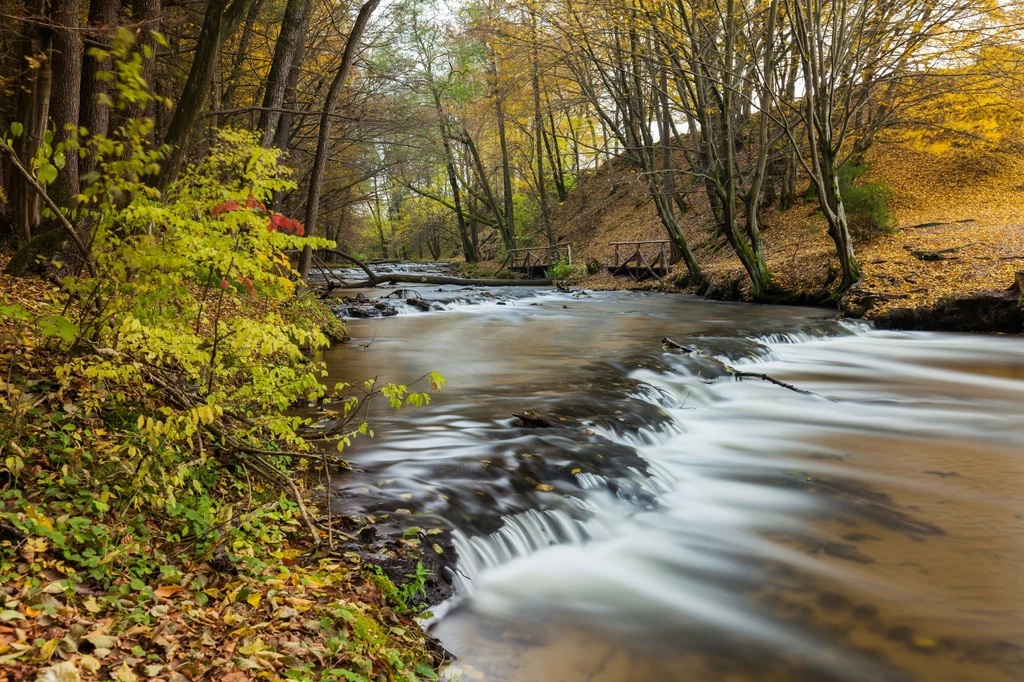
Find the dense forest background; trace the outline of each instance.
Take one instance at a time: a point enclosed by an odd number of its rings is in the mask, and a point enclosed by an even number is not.
[[[88,242],[88,226],[76,217],[98,164],[86,141],[109,136],[140,117],[152,121],[144,136],[162,156],[144,184],[165,191],[187,165],[204,157],[223,128],[252,131],[263,148],[278,149],[297,186],[274,195],[273,207],[353,253],[380,258],[490,260],[516,247],[554,243],[560,235],[550,216],[587,174],[616,174],[612,159],[623,158],[652,200],[676,261],[685,262],[691,285],[705,279],[681,223],[693,203],[705,203],[712,230],[740,260],[757,296],[769,294],[774,282],[764,254],[761,217],[766,208],[788,208],[801,196],[817,202],[835,250],[844,289],[862,277],[854,243],[861,235],[888,229],[883,190],[860,190],[851,216],[849,202],[874,144],[895,142],[938,155],[956,153],[970,166],[999,165],[1018,154],[1022,141],[1020,8],[1011,3],[946,0],[719,0],[688,2],[487,0],[450,4],[411,0],[360,5],[309,0],[240,0],[197,3],[150,0],[6,3],[0,83],[8,94],[0,107],[3,129],[16,132],[4,160],[1,235],[22,252],[9,271],[68,248],[67,230],[58,230],[47,200],[63,210]],[[112,49],[132,55],[145,96],[115,104]],[[48,200],[13,166],[16,162],[31,171]],[[308,251],[299,270],[309,271]]]

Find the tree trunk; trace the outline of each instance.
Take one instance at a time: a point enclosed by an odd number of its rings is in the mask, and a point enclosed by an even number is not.
[[[255,0],[229,0],[208,0],[203,23],[197,42],[192,64],[184,87],[163,140],[172,148],[158,181],[161,190],[165,190],[176,179],[182,168],[190,136],[206,100],[217,64],[219,52],[225,41],[238,27]]]
[[[290,65],[285,91],[284,106],[285,110],[293,110],[297,105],[297,89],[305,54],[305,41],[300,39]],[[287,152],[294,115],[290,111],[282,111],[278,120],[273,144],[283,152]],[[311,11],[306,11],[304,21],[299,34],[304,36],[308,27]]]
[[[160,27],[161,5],[160,0],[133,0],[132,7],[132,17],[138,31],[138,49],[142,59],[142,77],[148,85],[150,94],[154,94],[154,76],[156,41],[154,33],[159,32]],[[154,100],[149,99],[145,102],[134,102],[129,105],[124,116],[129,119],[135,119],[144,116],[156,119],[156,110]],[[158,133],[155,126],[148,142],[154,143]]]
[[[544,130],[540,104],[539,55],[536,43],[536,17],[534,17],[534,41],[532,67],[532,76],[534,107],[535,149],[537,173],[537,181],[539,200],[541,205],[542,219],[549,246],[553,246],[555,242],[552,230],[547,199],[543,160],[544,156],[543,144]]]
[[[76,143],[81,92],[83,46],[79,30],[79,0],[54,0],[51,10],[53,26],[52,74],[53,82],[51,87],[49,113],[54,125],[54,148],[63,142],[65,162],[50,190],[50,195],[61,208],[72,208],[79,193],[79,160]]]
[[[498,130],[502,169],[504,220],[508,237],[506,241],[506,249],[512,249],[516,248],[514,210],[514,197],[512,187],[511,172],[506,130],[503,100],[501,95],[497,69],[496,57],[492,48],[491,53],[492,77],[494,82],[493,89]]]
[[[442,118],[441,127],[441,133],[443,150],[446,162],[446,170],[453,197],[453,203],[465,262],[476,262],[478,258],[473,246],[465,216],[462,207],[462,200],[458,180],[458,175],[450,142]],[[439,97],[435,92],[435,98],[439,116],[444,116]]]
[[[551,129],[550,140],[549,142],[548,135],[544,134],[545,147],[547,151],[552,168],[552,172],[559,203],[564,203],[567,194],[561,155],[561,151],[558,145],[557,129],[554,118],[549,105],[548,116]]]
[[[367,0],[360,8],[344,48],[341,63],[329,88],[321,116],[317,146],[310,176],[305,218],[306,234],[310,235],[314,234],[322,189],[323,177],[329,151],[332,116],[335,104],[353,63],[357,46],[372,14],[379,4],[381,0]],[[299,273],[304,283],[307,279],[311,260],[311,250],[306,246],[299,257]]]
[[[220,104],[220,108],[224,110],[233,108],[235,93],[241,80],[242,70],[246,60],[250,57],[249,47],[253,33],[254,25],[264,4],[265,0],[256,0],[249,10],[245,20],[237,51],[232,62],[232,67],[222,92]]]
[[[259,123],[261,134],[261,146],[268,148],[273,144],[276,134],[290,74],[292,64],[305,38],[304,31],[311,8],[311,0],[288,0],[285,10],[269,73],[267,77]]]
[[[819,200],[822,205],[828,225],[829,234],[835,244],[841,270],[840,293],[844,292],[862,279],[862,271],[856,256],[851,235],[849,231],[846,213],[838,182],[838,176],[835,158],[830,155],[823,155],[820,182],[816,182]]]
[[[52,78],[50,55],[50,34],[38,25],[44,20],[45,0],[33,0],[26,6],[26,13],[31,19],[22,26],[22,62],[26,67],[26,73],[21,85],[18,103],[17,121],[23,124],[23,134],[14,141],[14,149],[19,159],[26,163],[33,158],[42,143],[48,124],[50,93]],[[41,218],[42,203],[38,195],[21,176],[12,175],[10,183],[10,216],[13,229],[22,248],[31,240]]]
[[[787,146],[783,159],[783,171],[782,186],[779,199],[779,206],[781,210],[787,210],[795,205],[799,170],[799,164],[796,150]],[[788,57],[789,62],[784,90],[785,101],[790,107],[795,104],[796,83],[799,71],[800,62],[797,44],[794,40],[792,49]]]
[[[90,136],[108,135],[110,126],[110,106],[101,100],[109,98],[112,90],[110,81],[97,78],[97,74],[110,69],[110,59],[97,59],[91,56],[86,56],[82,64],[81,96],[79,118],[81,126],[85,128]],[[89,21],[90,35],[93,41],[105,47],[109,46],[113,32],[117,25],[120,0],[91,0],[89,10]],[[90,154],[80,160],[80,170],[83,175],[92,171],[95,166],[94,157]]]
[[[515,249],[514,229],[508,224],[507,219],[503,214],[502,208],[498,205],[477,148],[467,130],[463,129],[463,137],[466,147],[469,152],[477,175],[480,181],[482,191],[497,224],[498,231],[507,250]],[[477,212],[471,208],[471,215]],[[477,242],[474,237],[474,248]],[[474,220],[474,236],[476,229]]]

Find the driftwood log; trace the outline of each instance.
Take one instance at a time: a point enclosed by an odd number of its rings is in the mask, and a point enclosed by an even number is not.
[[[347,253],[337,249],[319,249],[319,253],[336,255],[355,264],[367,274],[367,280],[357,282],[347,283],[344,288],[357,288],[370,287],[383,283],[416,283],[445,285],[497,287],[502,286],[552,286],[553,280],[549,279],[477,279],[435,275],[409,274],[377,274],[363,261]]]

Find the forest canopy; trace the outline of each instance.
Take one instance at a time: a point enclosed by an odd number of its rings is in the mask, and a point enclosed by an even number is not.
[[[38,266],[38,259],[76,251],[66,221],[85,243],[89,238],[85,191],[99,163],[89,141],[110,136],[131,121],[146,120],[145,138],[167,155],[140,178],[147,191],[165,192],[186,166],[204,157],[224,128],[251,131],[265,149],[279,149],[296,186],[274,194],[272,208],[301,222],[307,232],[367,257],[499,259],[513,248],[557,242],[551,215],[587,174],[614,173],[613,160],[626,158],[650,193],[676,261],[685,262],[691,286],[706,280],[680,222],[697,196],[708,202],[715,229],[740,261],[757,297],[770,295],[775,285],[764,254],[761,215],[772,204],[785,208],[804,190],[817,201],[835,249],[842,291],[862,278],[842,190],[844,168],[859,167],[878,139],[897,139],[935,154],[964,149],[983,154],[1017,153],[1021,144],[1021,10],[1012,4],[955,0],[711,0],[707,1],[579,0],[538,3],[515,0],[474,0],[453,4],[413,0],[351,4],[309,0],[243,0],[182,3],[56,0],[6,4],[0,82],[10,95],[0,107],[0,122],[12,140],[3,161],[2,235],[20,251],[9,270]],[[133,64],[142,96],[122,107],[114,103],[112,64]],[[134,37],[131,55],[113,56],[121,30]],[[313,256],[307,249],[298,265],[305,277]]]

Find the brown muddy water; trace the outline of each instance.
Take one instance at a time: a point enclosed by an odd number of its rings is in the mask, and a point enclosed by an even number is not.
[[[383,514],[396,526],[454,531],[456,597],[438,610],[430,628],[458,658],[447,674],[453,679],[504,682],[596,682],[806,680],[1024,681],[1024,340],[1007,337],[874,331],[866,324],[836,320],[831,311],[712,302],[683,296],[615,292],[583,294],[517,289],[487,293],[417,287],[439,310],[350,322],[351,342],[324,354],[333,381],[368,378],[407,383],[435,369],[449,384],[424,410],[374,411],[375,440],[363,439],[346,453],[361,471],[336,480],[336,500],[350,510]],[[715,357],[746,371],[767,373],[817,395],[727,375]],[[525,429],[509,413],[533,409],[568,426],[564,429]],[[661,348],[663,335],[706,352],[699,357]]]

